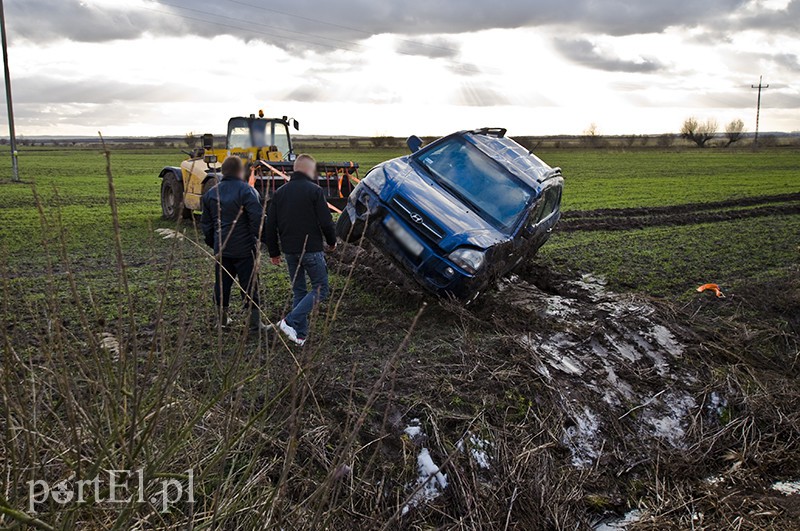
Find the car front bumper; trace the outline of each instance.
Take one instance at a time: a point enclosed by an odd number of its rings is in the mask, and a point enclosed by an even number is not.
[[[441,296],[469,300],[475,297],[488,280],[489,275],[485,267],[475,275],[469,274],[454,263],[429,241],[418,234],[402,217],[387,206],[376,193],[365,186],[359,186],[354,192],[342,215],[348,215],[355,229],[354,233],[363,234],[377,247],[400,267],[409,273],[413,279],[429,292]],[[413,242],[403,242],[407,237],[397,238],[397,226],[408,235],[413,237]]]

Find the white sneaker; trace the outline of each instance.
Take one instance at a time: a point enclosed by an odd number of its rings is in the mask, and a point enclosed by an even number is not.
[[[305,342],[305,339],[300,339],[298,338],[296,330],[285,322],[285,320],[281,320],[278,324],[280,331],[286,335],[288,339],[299,346],[303,346]]]

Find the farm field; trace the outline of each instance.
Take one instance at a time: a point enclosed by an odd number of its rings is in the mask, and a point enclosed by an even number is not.
[[[564,220],[536,259],[469,309],[426,298],[373,251],[345,246],[330,258],[334,293],[317,318],[311,346],[292,352],[273,338],[247,339],[242,325],[224,334],[213,325],[211,262],[190,219],[177,225],[160,219],[158,171],[182,160],[175,150],[111,150],[117,229],[110,208],[104,156],[99,151],[62,149],[24,151],[20,158],[24,184],[11,184],[6,167],[0,168],[0,277],[2,281],[4,448],[0,463],[8,506],[29,515],[26,479],[34,468],[62,478],[77,470],[144,467],[153,478],[192,469],[198,498],[191,510],[160,513],[132,504],[106,511],[51,503],[38,509],[40,522],[58,529],[128,528],[131,522],[183,527],[191,520],[199,528],[251,528],[267,519],[278,528],[495,528],[512,521],[518,529],[587,527],[635,511],[643,529],[690,528],[792,529],[800,515],[800,505],[770,490],[772,482],[800,480],[800,150],[788,148],[765,150],[546,150],[536,154],[565,173]],[[284,270],[263,264],[261,279],[265,316],[277,321],[288,302],[288,281]],[[419,486],[411,433],[421,433],[450,486]],[[318,160],[359,161],[362,177],[373,164],[406,153],[403,149],[311,150]],[[666,370],[663,361],[632,363],[610,356],[601,366],[591,338],[607,350],[634,343],[654,357],[659,344],[674,357]],[[631,393],[594,401],[583,396],[607,385],[599,374],[610,373],[629,383]],[[680,441],[644,430],[666,420],[679,423]],[[722,285],[725,300],[694,290],[707,281]],[[565,360],[586,370],[566,373],[546,355]],[[677,409],[694,420],[683,424],[668,416]]]

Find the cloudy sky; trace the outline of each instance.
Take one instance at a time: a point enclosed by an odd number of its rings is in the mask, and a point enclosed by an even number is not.
[[[228,117],[265,110],[266,114],[295,116],[305,134],[379,135],[442,134],[456,129],[503,125],[514,135],[580,133],[592,122],[605,134],[677,132],[684,116],[712,117],[723,123],[739,117],[754,131],[756,91],[750,88],[762,73],[770,88],[764,92],[761,131],[800,131],[800,0],[408,0],[402,1],[340,0],[5,0],[18,131],[25,135],[84,135],[102,130],[105,135],[148,135],[223,132]]]

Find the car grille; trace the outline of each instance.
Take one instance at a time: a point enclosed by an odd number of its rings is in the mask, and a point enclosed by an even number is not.
[[[396,213],[414,230],[419,233],[424,237],[436,243],[440,242],[445,237],[445,231],[431,221],[427,215],[419,213],[417,209],[401,199],[395,198],[392,203],[396,206]]]

